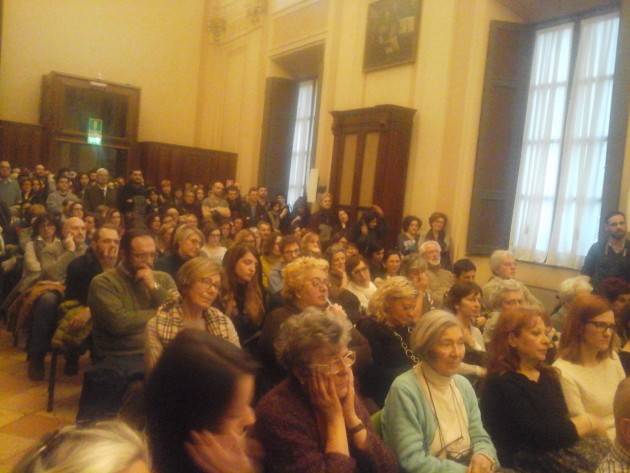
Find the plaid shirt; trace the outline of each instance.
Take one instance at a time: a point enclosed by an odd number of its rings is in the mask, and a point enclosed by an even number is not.
[[[630,452],[625,449],[617,442],[615,442],[610,452],[600,464],[595,473],[630,473]]]
[[[152,368],[159,358],[163,350],[176,336],[178,332],[184,329],[184,321],[181,304],[181,299],[177,299],[166,302],[158,308],[156,316],[147,323],[147,331],[145,357],[148,368]],[[235,345],[240,347],[239,339],[232,321],[218,309],[212,307],[203,313],[206,329],[210,334],[227,340]]]

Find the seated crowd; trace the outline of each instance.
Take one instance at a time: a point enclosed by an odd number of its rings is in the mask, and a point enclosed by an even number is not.
[[[609,245],[594,244],[581,275],[561,283],[558,305],[551,315],[517,275],[515,257],[507,250],[497,249],[490,258],[491,278],[481,286],[476,283],[476,265],[469,259],[454,260],[446,214],[433,213],[426,233],[418,216],[405,216],[395,247],[388,247],[386,217],[376,204],[353,224],[345,210],[333,207],[333,196],[323,193],[313,214],[302,197],[290,209],[281,194],[270,200],[265,187],[252,188],[242,197],[238,183],[230,181],[174,189],[167,178],[156,188],[147,187],[139,169],[113,180],[105,168],[78,174],[63,168],[54,177],[40,164],[33,171],[14,169],[4,160],[0,165],[0,289],[3,294],[2,317],[28,355],[27,374],[34,382],[46,378],[45,355],[54,348],[66,357],[65,375],[77,374],[80,356],[89,350],[92,361],[84,376],[77,423],[91,422],[90,427],[66,427],[25,455],[14,471],[187,472],[347,472],[488,473],[494,471],[541,472],[616,472],[630,469],[630,384],[624,379],[630,367],[630,274],[625,249],[625,215],[616,211],[607,218]],[[144,432],[145,440],[127,425]]]

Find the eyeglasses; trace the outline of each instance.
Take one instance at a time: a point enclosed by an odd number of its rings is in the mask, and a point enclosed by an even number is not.
[[[616,324],[614,323],[609,323],[597,321],[588,321],[587,324],[589,324],[593,325],[596,329],[600,330],[604,333],[609,330],[613,333],[615,332],[616,328]]]
[[[329,280],[325,279],[314,278],[309,281],[312,286],[317,289],[328,288],[330,288],[331,284]]]
[[[220,291],[221,287],[220,281],[219,283],[215,283],[211,278],[202,278],[197,281],[210,288],[213,288],[219,291]]]
[[[328,363],[314,363],[309,365],[309,368],[322,374],[331,376],[337,374],[341,371],[354,365],[356,361],[356,353],[353,351],[349,351],[341,357],[337,357],[335,360]]]

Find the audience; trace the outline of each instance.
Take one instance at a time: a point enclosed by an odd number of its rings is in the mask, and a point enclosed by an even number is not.
[[[66,168],[57,171],[57,187],[44,167],[12,169],[0,163],[0,278],[10,327],[28,334],[29,376],[36,381],[45,377],[43,360],[50,346],[64,348],[67,375],[78,372],[78,355],[92,344],[93,365],[86,371],[77,420],[95,420],[116,414],[125,402],[138,406],[139,427],[143,425],[140,389],[146,372],[150,444],[175,452],[173,460],[153,450],[154,471],[259,472],[260,447],[245,434],[254,421],[249,402],[263,395],[255,430],[268,451],[264,464],[269,471],[395,471],[399,465],[368,425],[367,410],[374,413],[373,423],[395,452],[404,471],[485,472],[498,467],[491,441],[484,429],[470,382],[482,397],[483,414],[503,465],[522,472],[593,472],[614,437],[612,394],[624,374],[619,358],[630,367],[630,313],[626,275],[625,218],[616,211],[607,221],[607,241],[594,245],[584,270],[591,269],[593,280],[584,275],[562,282],[551,329],[539,302],[515,275],[516,263],[509,251],[496,250],[489,260],[493,275],[482,290],[475,284],[476,266],[470,259],[457,260],[449,273],[453,252],[444,213],[432,213],[426,238],[420,235],[421,219],[406,216],[396,247],[392,248],[382,209],[373,205],[351,226],[347,212],[334,206],[331,194],[321,194],[319,210],[311,216],[305,196],[298,199],[290,215],[283,195],[269,201],[266,186],[250,189],[243,204],[238,182],[187,183],[175,190],[168,179],[161,180],[159,192],[147,186],[139,169],[112,181],[106,168],[78,173]],[[3,200],[19,178],[19,198],[11,210]],[[560,358],[555,360],[557,331],[561,331]],[[619,438],[609,458],[624,451]],[[173,348],[169,369],[159,368]],[[593,287],[609,301],[589,295]],[[255,373],[252,358],[264,367]],[[433,310],[445,306],[455,315]]]
[[[577,295],[584,293],[588,294],[592,292],[593,288],[589,281],[588,277],[582,276],[577,276],[577,277],[566,279],[560,285],[558,293],[558,297],[560,305],[551,316],[551,326],[558,332],[562,332],[568,310]]]
[[[145,330],[147,322],[155,316],[157,308],[174,295],[176,290],[175,284],[169,274],[153,270],[156,253],[155,242],[148,232],[140,230],[131,230],[122,237],[120,245],[122,260],[120,265],[95,277],[90,284],[88,295],[88,301],[93,323],[93,342],[92,357],[95,364],[94,371],[107,371],[115,373],[120,382],[125,385],[136,379],[142,379],[144,372]],[[93,396],[104,396],[107,387],[94,385],[92,392],[83,392],[82,397],[83,406],[80,406],[79,418],[91,417],[92,413],[88,414]],[[122,399],[115,399],[112,404],[118,406]],[[111,380],[103,379],[103,383],[110,384]]]
[[[464,359],[460,366],[458,373],[468,377],[473,384],[480,378],[484,377],[486,373],[486,348],[483,336],[481,332],[475,325],[480,315],[481,305],[481,288],[473,282],[457,282],[451,288],[446,297],[446,306],[456,317],[460,322],[464,336],[465,347],[466,349]]]
[[[170,251],[157,258],[154,269],[165,272],[174,277],[181,266],[187,261],[200,255],[200,253],[205,241],[203,234],[197,227],[189,224],[180,225],[174,232],[173,239]]]
[[[181,297],[168,301],[157,309],[156,316],[147,322],[146,331],[145,366],[148,371],[154,367],[164,349],[176,336],[179,331],[189,328],[206,331],[212,335],[223,338],[240,348],[239,339],[232,321],[218,309],[212,306],[219,296],[222,286],[222,268],[216,262],[204,257],[197,257],[189,260],[180,267],[175,276],[176,285]]]
[[[417,318],[425,313],[435,308],[435,303],[428,289],[429,279],[427,274],[428,268],[426,261],[417,254],[411,254],[404,257],[401,266],[401,275],[407,278],[417,290],[418,296],[416,303],[415,314]]]
[[[619,277],[625,279],[626,282],[630,282],[630,242],[626,237],[627,229],[625,216],[622,212],[614,211],[606,215],[604,228],[605,232],[605,238],[593,244],[587,253],[581,273],[590,277],[592,285],[597,289],[602,281],[609,277]]]
[[[407,216],[403,218],[402,225],[402,229],[397,241],[397,248],[403,256],[408,254],[417,253],[419,250],[419,245],[423,242],[420,234],[420,230],[422,226],[422,222],[417,216]]]
[[[494,294],[499,291],[502,285],[505,280],[512,280],[519,285],[523,294],[524,302],[528,305],[537,305],[542,307],[542,304],[538,300],[522,282],[515,279],[516,275],[517,264],[513,254],[506,250],[495,250],[490,257],[489,264],[493,275],[483,287],[483,302],[486,307],[493,307],[492,302],[494,298]]]
[[[490,438],[483,426],[475,392],[467,379],[457,374],[464,356],[465,348],[464,335],[459,321],[450,313],[438,309],[421,316],[411,337],[411,348],[421,362],[395,379],[385,401],[382,417],[383,438],[395,453],[403,470],[410,472],[423,472],[427,471],[461,473],[470,472],[491,473],[497,464],[496,451]]]
[[[202,472],[225,473],[253,473],[257,470],[247,431],[254,424],[255,416],[251,405],[254,393],[256,364],[248,354],[233,344],[200,330],[182,330],[166,348],[147,380],[145,390],[146,416],[146,429],[151,455],[152,471],[156,473],[198,473]]]
[[[260,267],[257,256],[253,247],[245,244],[238,244],[228,250],[222,262],[226,277],[224,286],[225,290],[222,296],[224,313],[230,317],[234,323],[242,346],[250,350],[254,348],[260,335],[265,313],[265,309],[261,282]]]
[[[616,326],[613,313],[610,306],[606,300],[595,295],[586,294],[577,296],[569,310],[560,340],[559,357],[552,365],[559,370],[562,389],[571,416],[587,414],[593,423],[602,423],[609,438],[614,441],[615,431],[612,403],[615,391],[619,382],[625,378],[625,373],[617,355],[613,349]]]
[[[358,320],[357,327],[369,342],[373,361],[373,365],[365,373],[361,382],[365,395],[373,400],[377,405],[382,407],[388,391],[394,379],[418,362],[410,348],[410,333],[417,319],[415,312],[417,295],[417,290],[406,278],[398,276],[389,279],[380,286],[370,300],[368,311],[369,315]]]
[[[551,344],[545,322],[546,316],[537,308],[517,308],[502,314],[490,345],[490,356],[488,364],[488,379],[484,386],[481,404],[483,420],[496,445],[501,465],[524,473],[571,472],[593,472],[608,448],[606,429],[602,421],[585,413],[570,413],[561,389],[558,372],[544,363]]]
[[[441,246],[435,241],[430,240],[424,242],[420,247],[419,252],[420,256],[426,261],[428,268],[427,274],[429,279],[428,290],[432,298],[438,307],[443,306],[444,301],[444,297],[454,282],[454,276],[450,271],[442,267],[441,258]]]
[[[429,224],[430,228],[424,239],[426,241],[434,241],[438,243],[440,248],[440,263],[442,268],[450,271],[452,267],[451,253],[450,249],[452,245],[451,242],[450,237],[447,233],[446,228],[448,221],[446,214],[439,212],[433,212],[429,218]]]
[[[284,321],[275,344],[277,357],[288,372],[288,378],[264,396],[256,407],[256,433],[265,450],[265,470],[271,472],[340,473],[357,471],[396,472],[398,468],[395,458],[373,430],[367,410],[356,393],[352,368],[357,356],[348,347],[352,325],[348,320],[333,313],[312,307]]]

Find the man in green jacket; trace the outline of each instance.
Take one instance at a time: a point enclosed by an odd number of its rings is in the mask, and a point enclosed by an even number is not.
[[[120,249],[122,260],[118,266],[94,277],[89,287],[88,301],[93,323],[93,357],[95,364],[85,382],[77,420],[93,419],[110,413],[120,407],[125,390],[132,381],[142,379],[144,371],[145,324],[154,316],[158,307],[168,299],[176,295],[176,285],[169,274],[153,270],[156,254],[156,244],[152,236],[145,230],[129,230],[121,240]]]

